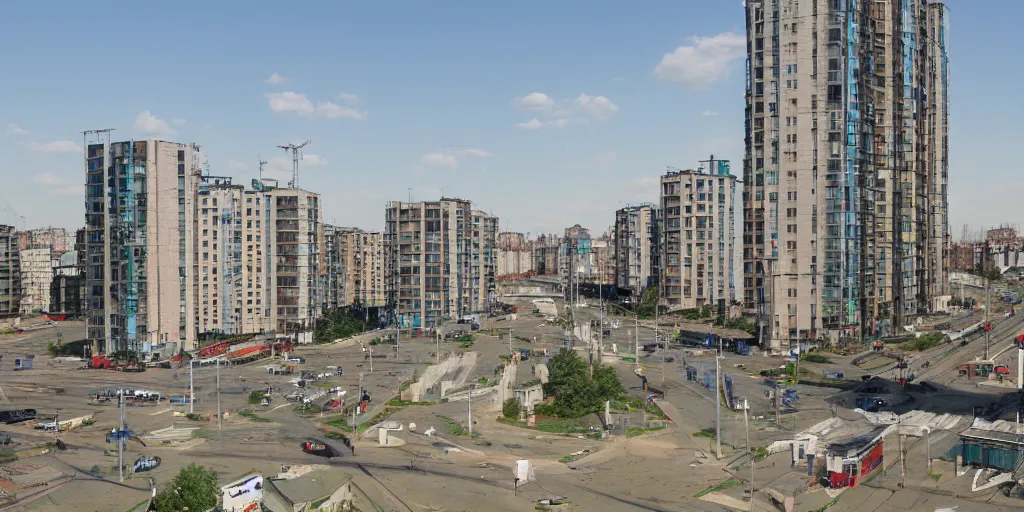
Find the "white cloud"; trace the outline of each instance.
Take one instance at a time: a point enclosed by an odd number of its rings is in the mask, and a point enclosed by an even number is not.
[[[619,107],[606,97],[602,96],[590,96],[582,92],[575,100],[575,105],[579,111],[593,116],[599,119],[604,119],[618,111]]]
[[[12,135],[24,135],[29,133],[28,131],[22,128],[15,123],[10,123],[7,128],[7,134]]]
[[[270,108],[274,113],[286,113],[311,114],[316,111],[312,103],[305,95],[289,91],[280,93],[269,93],[265,94]]]
[[[521,129],[530,130],[539,130],[545,126],[543,122],[536,118],[534,118],[529,121],[514,124]]]
[[[250,169],[249,165],[242,161],[234,159],[230,159],[227,164],[230,169],[237,171],[246,171]]]
[[[34,175],[33,182],[46,188],[46,192],[51,195],[60,196],[81,196],[84,190],[84,186],[76,181],[59,177],[52,173],[48,172],[45,172]]]
[[[545,110],[550,108],[554,104],[554,100],[546,94],[539,92],[533,92],[518,100],[519,105],[523,108],[530,110]]]
[[[692,45],[678,47],[671,53],[665,54],[654,70],[656,77],[664,81],[678,84],[691,89],[703,89],[728,77],[731,63],[742,58],[746,55],[746,41],[743,36],[732,32],[727,32],[709,37],[691,37]]]
[[[455,155],[460,157],[464,156],[479,157],[484,158],[492,156],[489,152],[481,149],[473,148],[464,148],[462,149],[458,149],[453,152]]]
[[[314,154],[304,154],[302,158],[300,165],[300,170],[303,165],[308,166],[317,167],[320,166],[326,166],[328,163],[327,159],[321,156]]]
[[[185,125],[187,121],[183,118],[176,118],[172,119],[172,124],[179,126]]]
[[[608,98],[604,96],[593,96],[582,93],[574,99],[557,100],[543,93],[535,92],[521,98],[515,98],[515,104],[527,110],[537,112],[537,116],[528,121],[515,123],[516,127],[526,130],[539,130],[543,128],[562,128],[571,124],[578,124],[585,123],[591,120],[606,120],[619,110],[618,106]]]
[[[150,111],[146,110],[139,114],[133,126],[134,130],[146,134],[169,135],[176,133],[167,122],[154,116]]]
[[[65,140],[57,141],[43,143],[33,142],[29,143],[28,147],[32,152],[51,153],[60,153],[77,152],[83,149],[74,142]]]
[[[461,147],[457,148],[447,148],[442,152],[437,152],[426,154],[420,158],[420,163],[433,167],[446,168],[456,170],[460,168],[461,159],[466,157],[487,158],[491,156],[491,153],[483,149],[468,147]]]
[[[290,79],[276,72],[273,72],[264,82],[271,85],[278,85],[284,83]]]
[[[456,171],[459,167],[459,161],[454,155],[446,153],[430,153],[420,157],[420,162],[431,167],[448,168]]]
[[[343,118],[360,120],[366,118],[367,114],[365,111],[356,109],[350,106],[337,104],[332,102],[322,102],[314,105],[312,101],[304,94],[287,91],[280,93],[265,93],[270,108],[274,113],[322,117],[330,119],[339,119]],[[343,92],[348,100],[355,96]]]
[[[207,123],[202,125],[201,126],[200,128],[204,131],[209,131],[214,129],[212,128],[214,128],[212,124]]]
[[[702,116],[706,117],[710,117],[717,116],[718,112],[710,110],[706,110],[701,113]]]
[[[343,106],[330,102],[318,103],[315,113],[315,115],[331,119],[337,119],[342,118],[360,120],[366,118],[366,112],[355,109],[347,106]]]

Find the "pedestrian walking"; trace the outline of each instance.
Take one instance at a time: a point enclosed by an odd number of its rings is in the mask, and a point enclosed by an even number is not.
[[[351,452],[351,453],[354,457],[355,453],[355,450],[354,443],[353,443],[349,445]]]

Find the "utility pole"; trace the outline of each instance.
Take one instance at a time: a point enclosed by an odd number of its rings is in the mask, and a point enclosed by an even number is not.
[[[124,446],[123,433],[125,429],[124,402],[123,389],[118,392],[119,405],[119,429],[116,437],[116,441],[118,444],[118,464],[119,482],[124,482],[124,458],[123,454]],[[59,432],[59,422],[57,425],[57,429]]]
[[[638,368],[640,365],[640,360],[639,350],[640,352],[639,338],[638,309],[634,310],[635,326],[635,364]],[[639,305],[635,306],[638,308]]]
[[[302,154],[300,150],[312,142],[308,140],[299,145],[292,144],[290,143],[286,145],[279,145],[278,147],[286,151],[290,151],[292,155],[293,165],[293,176],[292,180],[289,184],[290,188],[297,189],[299,188],[299,174],[298,170],[299,166],[298,162],[302,159]]]
[[[441,335],[440,331],[439,330],[435,332],[436,336],[436,364],[438,364],[439,366],[440,360],[440,351],[439,346]]]
[[[189,368],[190,372],[189,377],[189,412],[190,414],[194,412],[194,389],[193,372],[194,360],[190,358],[189,363]]]
[[[991,331],[989,323],[990,319],[990,313],[989,284],[988,278],[985,279],[985,318],[986,324],[985,341],[984,358],[987,362],[989,355],[990,333]]]
[[[756,463],[754,455],[751,451],[749,439],[749,432],[748,413],[749,407],[747,399],[744,399],[744,419],[746,442],[746,448],[751,457],[750,466],[751,473],[750,480],[750,512],[753,512],[754,494],[754,477],[755,463]]]
[[[715,394],[716,398],[715,402],[716,408],[716,422],[715,426],[716,430],[716,458],[721,460],[721,438],[720,421],[721,417],[720,412],[721,393],[720,386],[720,363],[721,337],[718,337],[719,344],[716,350],[715,358],[716,366]]]
[[[221,429],[222,425],[221,400],[220,402],[220,376],[219,363],[220,359],[218,358],[216,361],[216,381],[217,403],[217,407],[218,429]]]
[[[373,371],[373,360],[372,347],[373,345],[368,342],[367,344],[368,348],[370,372],[372,373]]]
[[[604,309],[603,304],[603,285],[599,280],[599,301],[600,329],[598,346],[597,353],[597,358],[598,364],[602,364],[603,340],[603,313]]]
[[[400,349],[400,325],[396,318],[396,328],[395,332],[396,336],[396,343],[395,347],[396,357],[397,361]]]
[[[357,396],[356,394],[353,410],[352,424],[353,432],[354,433],[356,432],[357,422],[357,412],[360,407],[361,401],[362,389],[362,385],[364,373],[360,372],[359,377],[359,382]]]
[[[472,438],[472,430],[473,426],[472,417],[472,392],[475,387],[470,387],[469,391],[468,406],[468,427],[470,438]]]

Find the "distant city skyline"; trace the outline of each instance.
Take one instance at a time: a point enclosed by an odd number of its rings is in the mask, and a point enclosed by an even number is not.
[[[285,182],[290,161],[278,145],[311,140],[302,163],[302,187],[324,196],[324,222],[381,232],[387,200],[436,199],[442,195],[474,198],[474,207],[500,216],[503,230],[552,234],[578,223],[599,234],[614,223],[614,211],[626,203],[658,200],[658,179],[668,166],[689,168],[710,154],[732,161],[737,176],[743,155],[744,11],[739,2],[665,2],[636,6],[614,2],[591,2],[584,11],[568,4],[529,3],[439,7],[411,4],[400,12],[376,6],[340,6],[324,3],[293,11],[257,6],[241,11],[225,4],[168,12],[155,5],[107,11],[64,1],[44,27],[12,23],[0,30],[0,44],[21,49],[0,56],[10,73],[0,105],[0,148],[5,156],[0,171],[0,223],[16,223],[7,206],[26,218],[26,228],[53,226],[75,229],[84,224],[82,129],[115,128],[115,140],[150,137],[203,144],[212,174],[233,176],[241,184],[257,177],[258,159],[268,160],[268,174]],[[1020,2],[1000,2],[998,18],[961,0],[951,0],[952,34],[950,229],[955,240],[965,224],[978,228],[1019,222],[1024,212],[1017,199],[1024,190],[1024,176],[1011,165],[1014,129],[1024,106],[1011,100],[1014,69],[1005,68],[1005,37],[1024,8]],[[7,20],[42,18],[42,6],[30,3],[10,5]],[[122,37],[96,40],[88,31],[103,23],[120,27]],[[993,68],[1010,75],[1008,80],[991,80]],[[130,78],[119,79],[118,66],[131,67]],[[72,51],[85,40],[89,51]],[[92,71],[106,77],[87,81]]]

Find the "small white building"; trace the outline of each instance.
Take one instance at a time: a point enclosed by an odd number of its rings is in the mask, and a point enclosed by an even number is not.
[[[273,512],[303,512],[307,511],[330,512],[351,511],[355,495],[351,474],[331,468],[314,470],[296,477],[287,479],[273,479],[266,482],[263,498],[264,509]]]

